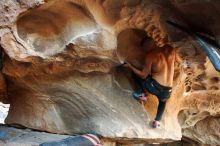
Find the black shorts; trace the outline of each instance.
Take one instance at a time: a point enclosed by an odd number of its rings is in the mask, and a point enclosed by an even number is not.
[[[150,76],[148,76],[143,82],[143,84],[142,82],[144,88],[150,93],[156,96],[157,96],[158,100],[163,101],[167,101],[165,100],[169,99],[170,96],[172,91],[172,87],[170,87],[164,86],[159,83],[154,79]]]

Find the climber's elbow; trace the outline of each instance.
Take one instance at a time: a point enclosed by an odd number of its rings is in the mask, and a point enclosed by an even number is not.
[[[143,79],[147,79],[145,78],[149,75],[148,74],[144,73],[142,73],[140,77]]]

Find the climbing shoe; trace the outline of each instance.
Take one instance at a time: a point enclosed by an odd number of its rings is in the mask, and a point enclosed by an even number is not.
[[[133,92],[132,95],[136,100],[146,101],[147,99],[146,95],[144,93],[140,92],[141,93],[135,92]]]
[[[156,128],[160,127],[160,122],[155,120],[154,120],[152,124],[153,129],[154,128]]]

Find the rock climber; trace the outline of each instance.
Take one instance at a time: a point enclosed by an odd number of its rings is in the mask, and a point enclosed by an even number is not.
[[[143,67],[139,69],[127,61],[126,60],[124,66],[129,68],[133,73],[133,78],[136,84],[137,84],[137,88],[135,90],[132,94],[134,98],[140,101],[146,101],[147,97],[149,93],[154,95],[158,97],[159,103],[156,116],[152,124],[152,128],[156,128],[160,126],[160,121],[162,118],[163,113],[165,109],[166,103],[170,96],[172,91],[174,72],[174,64],[176,60],[179,63],[181,63],[181,58],[176,51],[176,50],[168,46],[164,46],[166,47],[151,47],[147,50],[145,59]]]

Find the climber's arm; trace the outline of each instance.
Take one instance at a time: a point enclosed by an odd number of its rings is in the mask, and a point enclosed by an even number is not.
[[[151,70],[151,63],[146,63],[143,69],[144,70],[140,70],[136,68],[129,63],[126,63],[125,66],[129,68],[139,77],[143,79],[144,79],[150,74]]]
[[[176,51],[175,58],[176,62],[180,64],[181,64],[183,60],[182,59],[178,53]]]

